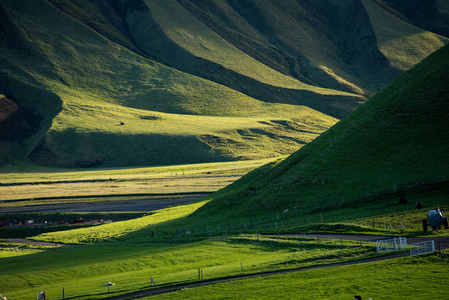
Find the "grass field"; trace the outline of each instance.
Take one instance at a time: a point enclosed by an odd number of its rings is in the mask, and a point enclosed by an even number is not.
[[[0,175],[0,199],[2,206],[20,206],[19,202],[7,200],[23,200],[21,205],[28,205],[31,201],[35,204],[56,203],[63,200],[56,198],[65,197],[72,197],[75,202],[95,201],[94,197],[90,200],[84,197],[89,196],[102,196],[107,195],[111,197],[103,197],[104,202],[109,199],[114,202],[118,199],[113,196],[128,195],[151,194],[158,195],[184,193],[194,193],[213,192],[228,185],[250,171],[273,160],[271,159],[252,160],[237,162],[229,162],[183,165],[114,169],[69,169],[65,170],[53,168],[45,168],[22,165],[18,166],[4,166]],[[84,198],[75,198],[82,195]]]
[[[352,299],[356,294],[364,299],[438,299],[448,293],[448,287],[442,283],[447,273],[448,251],[441,255],[419,258],[405,258],[392,261],[381,262],[352,266],[307,271],[291,274],[280,275],[235,281],[180,291],[168,294],[145,298],[146,299],[227,299],[231,298],[246,299],[342,299]]]
[[[115,282],[117,286],[113,288],[114,294],[141,289],[148,286],[150,276],[160,285],[194,281],[198,280],[198,269],[203,270],[203,279],[208,279],[273,270],[330,263],[363,258],[365,253],[358,243],[345,241],[344,245],[321,242],[320,246],[312,239],[301,239],[276,242],[256,241],[255,236],[238,238],[210,240],[177,245],[157,245],[152,244],[126,245],[103,244],[72,247],[62,247],[50,249],[43,252],[17,250],[22,256],[1,255],[2,268],[7,274],[1,276],[3,293],[15,299],[25,299],[34,294],[34,290],[45,289],[52,299],[56,299],[64,287],[68,298],[88,299],[94,297],[100,299],[106,297],[104,283],[108,281]],[[368,256],[376,255],[372,252],[373,247],[366,244]],[[326,263],[322,258],[326,255]],[[30,287],[26,282],[33,283]]]

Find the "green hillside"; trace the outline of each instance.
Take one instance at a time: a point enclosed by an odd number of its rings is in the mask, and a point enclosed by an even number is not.
[[[35,108],[36,114],[43,115],[50,121],[40,133],[25,141],[26,149],[22,156],[28,155],[35,163],[68,166],[168,164],[266,157],[285,154],[295,150],[334,123],[334,119],[305,107],[265,103],[223,86],[173,69],[142,57],[125,48],[102,37],[44,2],[33,1],[28,5],[11,1],[9,8],[18,16],[10,26],[10,32],[14,30],[27,33],[23,40],[23,50],[7,49],[2,56],[7,71],[2,74],[2,88],[9,97],[26,107]],[[46,103],[36,91],[48,92],[55,101]],[[294,131],[297,127],[303,130],[303,135]],[[15,70],[19,64],[23,71]],[[10,42],[17,48],[16,41]]]
[[[354,112],[309,144],[284,161],[265,166],[254,171],[211,197],[212,201],[200,209],[197,213],[211,215],[226,212],[230,215],[252,215],[269,211],[293,208],[322,211],[344,211],[347,206],[359,206],[363,214],[370,213],[363,207],[382,203],[386,199],[397,202],[401,196],[407,197],[409,188],[422,186],[421,197],[428,207],[433,205],[447,203],[447,185],[425,185],[444,180],[449,172],[449,131],[447,127],[449,112],[449,47],[445,46],[403,75]]]
[[[125,166],[190,163],[275,157],[292,153],[306,144],[364,102],[367,97],[445,43],[447,39],[413,26],[368,0],[351,3],[292,1],[277,2],[265,1],[211,1],[204,5],[201,1],[189,0],[152,1],[134,0],[123,1],[59,0],[18,1],[6,0],[0,4],[0,93],[6,96],[0,100],[0,108],[6,110],[14,106],[19,109],[0,120],[0,163],[26,160],[36,164],[66,167]],[[355,20],[346,18],[349,13],[359,15]],[[394,24],[395,32],[391,31],[385,24]],[[397,49],[408,49],[396,55]],[[380,14],[384,22],[377,22]]]

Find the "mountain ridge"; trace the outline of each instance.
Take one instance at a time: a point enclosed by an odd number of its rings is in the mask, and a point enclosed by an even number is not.
[[[336,7],[333,1],[311,4],[307,1],[274,3],[261,0],[247,1],[212,1],[202,7],[198,1],[184,0],[166,2],[133,0],[125,1],[81,0],[73,1],[59,0],[14,2],[6,0],[0,6],[1,73],[2,81],[0,92],[23,109],[37,112],[44,121],[33,136],[20,141],[12,156],[3,156],[3,162],[29,158],[36,163],[70,167],[78,166],[77,160],[98,162],[90,165],[115,166],[134,165],[127,153],[136,158],[134,164],[158,164],[158,157],[150,154],[160,152],[165,140],[172,146],[170,135],[189,137],[201,155],[182,155],[182,149],[173,149],[176,158],[159,160],[168,164],[277,156],[291,153],[310,141],[321,132],[364,102],[368,96],[404,70],[388,65],[393,56],[384,54],[375,42],[379,37],[379,29],[372,27],[365,0],[345,3],[338,7],[339,14],[330,14]],[[425,31],[429,38],[416,46],[422,50],[403,54],[412,64],[448,41]],[[226,120],[218,118],[208,130],[183,129],[177,120],[184,119],[184,115],[235,118]],[[303,128],[313,118],[310,134],[294,133],[290,128]],[[155,116],[161,119],[148,127],[149,122],[136,122],[147,116]],[[114,143],[114,138],[126,138],[129,148]],[[120,155],[110,154],[108,143],[115,146]],[[102,124],[90,120],[92,113],[98,114],[97,120],[103,120]],[[360,17],[357,22],[349,17],[351,11]],[[404,40],[404,45],[413,49],[413,41]],[[369,41],[366,45],[356,42],[367,36]],[[139,147],[149,142],[156,146]],[[386,50],[395,49],[403,44],[397,44]],[[226,122],[244,127],[226,126]],[[59,100],[46,101],[41,97],[45,94],[45,98]],[[38,145],[40,150],[29,156]],[[0,147],[9,148],[1,140]],[[73,145],[73,149],[66,147],[64,143]]]

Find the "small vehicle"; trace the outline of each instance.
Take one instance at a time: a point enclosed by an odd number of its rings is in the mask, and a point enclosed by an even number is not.
[[[422,219],[423,231],[427,231],[429,225],[433,230],[437,231],[440,230],[443,225],[445,229],[448,229],[449,227],[448,223],[448,219],[443,212],[441,212],[439,208],[438,208],[430,210],[427,214],[427,219]]]

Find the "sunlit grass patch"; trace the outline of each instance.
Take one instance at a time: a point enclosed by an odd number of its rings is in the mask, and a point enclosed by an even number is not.
[[[166,222],[182,218],[189,215],[199,207],[205,204],[203,202],[198,202],[192,204],[172,207],[154,212],[155,213],[139,218],[126,221],[116,222],[101,225],[94,227],[83,228],[43,234],[33,237],[33,239],[47,241],[75,244],[92,243],[113,239],[126,235],[133,232],[148,228],[149,226],[160,225]]]

